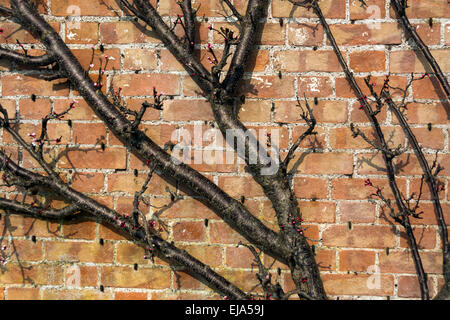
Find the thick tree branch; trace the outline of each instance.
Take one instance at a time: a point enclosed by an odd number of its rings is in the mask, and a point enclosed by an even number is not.
[[[61,68],[67,73],[69,81],[74,85],[86,101],[111,130],[125,145],[130,147],[132,152],[145,163],[149,161],[156,161],[159,174],[170,180],[176,180],[180,186],[192,192],[227,223],[249,241],[270,255],[286,262],[290,252],[289,246],[284,239],[268,228],[258,219],[254,216],[238,201],[232,198],[208,179],[185,164],[179,164],[166,152],[157,145],[141,131],[132,129],[132,123],[123,116],[108,100],[100,91],[95,90],[93,84],[79,63],[56,32],[52,29],[25,0],[12,0],[14,10],[20,14],[18,19],[23,26],[43,42],[55,55]]]
[[[243,19],[242,15],[237,11],[236,7],[232,4],[230,0],[223,0],[227,6],[232,12],[234,16],[238,19],[238,21],[242,23]]]
[[[262,19],[268,4],[268,0],[249,0],[247,7],[246,15],[244,17],[241,22],[241,32],[238,41],[238,45],[233,56],[229,69],[221,87],[223,91],[221,94],[222,99],[233,97],[237,86],[242,78],[244,72],[244,68],[254,44],[255,37],[257,33],[261,17]]]
[[[448,235],[447,226],[439,198],[437,181],[427,161],[417,140],[404,116],[392,99],[388,90],[387,90],[385,85],[382,91],[382,95],[385,99],[391,110],[397,118],[405,133],[415,153],[423,171],[425,180],[428,185],[433,203],[438,223],[440,227],[443,255],[443,273],[446,285],[447,287],[450,282],[450,249],[448,239]]]
[[[0,16],[8,17],[12,16],[12,10],[8,8],[1,6],[0,7]]]
[[[110,209],[87,196],[74,190],[64,183],[29,171],[19,166],[4,153],[0,153],[0,163],[3,170],[8,172],[21,179],[29,181],[37,186],[49,189],[62,197],[72,204],[60,210],[34,208],[26,205],[0,198],[0,209],[8,210],[12,210],[18,214],[23,214],[28,216],[48,218],[64,218],[72,215],[79,211],[81,211],[111,225],[116,229],[127,234],[132,239],[136,242],[145,246],[151,251],[155,250],[162,258],[182,267],[187,273],[200,280],[219,293],[226,296],[231,299],[248,299],[249,297],[241,290],[219,275],[210,268],[183,250],[179,249],[172,244],[153,234],[146,240],[146,234],[142,226],[136,226],[134,221],[125,218],[115,211]]]
[[[182,65],[204,92],[212,92],[211,75],[201,63],[196,59],[194,55],[183,46],[181,41],[178,38],[169,28],[165,23],[152,5],[148,1],[142,0],[133,0],[132,5],[125,1],[121,1],[131,10],[138,13],[138,17],[151,27],[157,34],[166,47]]]
[[[11,211],[15,213],[26,216],[39,219],[58,220],[70,220],[78,216],[82,216],[82,214],[79,214],[80,211],[76,205],[69,205],[61,209],[45,208],[38,207],[18,202],[19,201],[4,199],[6,198],[0,198],[0,207],[2,210]]]
[[[49,65],[56,61],[53,55],[47,53],[41,56],[31,56],[19,53],[8,49],[0,48],[0,59],[4,59],[23,65],[34,67],[41,67]]]
[[[186,46],[191,54],[193,53],[195,44],[195,34],[196,30],[195,23],[195,12],[192,7],[192,1],[190,0],[181,0],[177,2],[180,6],[183,13],[185,30],[186,34]]]
[[[411,25],[407,16],[406,15],[406,8],[397,0],[390,0],[393,8],[397,14],[401,22],[403,27],[408,35],[412,38],[420,51],[423,55],[434,72],[446,94],[448,99],[450,99],[450,86],[445,76],[441,70],[440,67],[436,61],[428,48],[424,43],[416,31],[416,29]]]

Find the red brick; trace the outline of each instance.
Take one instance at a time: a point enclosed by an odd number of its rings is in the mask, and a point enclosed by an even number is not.
[[[30,99],[21,99],[19,102],[19,109],[20,115],[26,119],[31,119],[40,120],[51,113],[51,105],[49,99],[36,99],[34,102]]]
[[[307,97],[327,97],[331,95],[333,91],[332,86],[331,80],[327,77],[298,77],[298,92]]]
[[[97,285],[98,270],[97,266],[82,266],[73,264],[75,265],[70,265],[66,266],[65,275],[65,287],[74,287],[78,285],[82,287],[96,287]],[[79,280],[80,280],[79,284],[75,281],[77,281],[76,277],[79,275],[80,276]]]
[[[355,275],[327,274],[322,277],[326,292],[330,295],[351,295],[380,296],[393,295],[394,289],[394,280],[392,276],[375,274],[371,275],[361,274]],[[379,289],[376,286],[378,278],[380,282]]]
[[[332,196],[334,199],[351,200],[364,200],[369,199],[370,195],[375,191],[375,189],[367,186],[365,186],[365,179],[356,178],[350,179],[342,178],[338,178],[332,180]],[[372,178],[370,179],[374,186],[380,187],[385,198],[392,198],[392,192],[386,179],[374,179]],[[404,179],[397,179],[397,183],[400,189],[400,191],[404,193],[406,188],[406,184]]]
[[[264,195],[262,188],[254,181],[252,177],[247,177],[225,176],[220,176],[219,179],[218,186],[226,192],[233,197],[239,197],[243,194],[246,198],[255,197],[259,197]]]
[[[367,24],[339,24],[331,25],[330,28],[338,45],[368,45],[391,44],[401,44],[401,30],[397,23],[381,23],[379,29],[370,29]]]
[[[239,86],[239,94],[244,94],[250,98],[254,97],[261,98],[284,98],[293,97],[295,92],[294,85],[294,77],[290,76],[285,76],[280,79],[276,76],[254,76],[250,79],[246,79],[242,80]]]
[[[354,52],[350,54],[350,68],[355,72],[365,72],[384,71],[386,68],[385,63],[386,65],[386,59],[384,51],[362,51],[358,52]]]
[[[91,72],[95,73],[94,79],[98,78],[99,71],[100,67],[103,70],[114,70],[120,69],[120,50],[116,49],[105,49],[103,52],[98,49],[95,49],[94,52],[90,49],[72,49],[72,52],[78,60],[82,67],[86,70],[90,69]],[[91,63],[93,64],[93,67],[90,67]],[[107,62],[106,57],[109,57]]]
[[[82,239],[91,240],[95,239],[95,232],[97,224],[95,221],[78,221],[75,223],[67,223],[63,225],[64,238],[71,239]]]
[[[104,22],[100,24],[100,41],[105,44],[119,44],[142,43],[159,43],[160,41],[156,36],[156,34],[150,31],[149,27],[146,32],[142,32],[133,22],[129,21],[121,21],[119,22]]]
[[[436,77],[430,76],[419,81],[415,81],[412,86],[413,90],[413,97],[417,99],[444,99],[444,95],[443,90],[440,85]]]
[[[398,296],[404,298],[419,298],[422,296],[421,295],[418,278],[415,276],[400,276],[398,279]],[[428,279],[428,287],[430,292],[432,294],[434,285],[432,279]]]
[[[175,241],[197,242],[201,242],[205,240],[206,233],[205,226],[203,221],[181,221],[174,224],[172,228],[173,233],[173,237]]]
[[[424,67],[423,63],[417,56],[415,52],[411,51],[392,51],[389,58],[390,62],[389,70],[393,73],[423,73],[427,71]],[[430,50],[431,53],[439,65],[443,72],[449,72],[450,68],[450,63],[448,62],[447,55],[448,54],[446,50]],[[417,81],[422,84],[425,80]],[[417,74],[414,78],[418,78]]]
[[[40,294],[39,295],[40,290],[37,288],[8,288],[7,290],[7,294],[8,300],[39,300]]]
[[[99,35],[98,28],[99,28],[99,24],[95,22],[81,22],[77,21],[77,22],[66,23],[65,38],[66,43],[83,44],[97,44]]]
[[[391,250],[387,256],[385,251],[379,254],[380,268],[382,273],[409,273],[414,274],[416,273],[414,263],[410,250],[406,251],[393,251]],[[420,254],[423,266],[426,273],[435,273],[440,274],[442,271],[442,254],[434,252],[421,252]]]
[[[114,297],[115,300],[147,300],[148,298],[148,293],[142,292],[115,292]]]
[[[417,245],[419,249],[434,249],[436,246],[436,231],[433,227],[427,228],[417,227],[413,227],[413,233],[415,237]],[[406,248],[410,247],[407,234],[403,229],[400,233],[400,246]]]
[[[153,86],[155,86],[158,93],[162,93],[165,95],[178,95],[180,91],[179,79],[177,75],[148,74],[122,74],[114,77],[114,87],[122,87],[122,96],[144,95],[153,96]]]
[[[301,210],[302,216],[305,222],[331,223],[335,222],[335,214],[336,206],[333,202],[312,201],[306,200],[308,201],[300,201],[299,205]]]
[[[293,5],[287,1],[279,0],[273,0],[272,3],[272,12],[274,17],[299,17],[316,18],[316,17],[313,11],[302,7],[293,7]],[[325,0],[320,3],[321,9],[326,18],[331,18],[341,19],[345,18],[345,5],[342,1],[334,0]]]
[[[98,119],[97,115],[94,112],[88,104],[82,99],[77,99],[78,102],[76,103],[75,108],[71,109],[69,114],[71,120],[89,120]],[[54,111],[58,113],[65,111],[70,105],[73,101],[73,99],[54,99]]]
[[[51,8],[52,14],[60,16],[75,16],[79,15],[96,16],[115,16],[117,11],[120,12],[119,7],[115,1],[111,0],[106,0],[98,3],[86,0],[63,0],[56,2],[52,2]]]
[[[35,243],[29,240],[14,240],[14,250],[17,255],[21,261],[38,261],[42,260],[43,256],[42,251],[42,242],[39,242],[41,241]]]
[[[294,192],[297,198],[305,198],[309,199],[312,198],[317,199],[326,198],[328,195],[328,179],[311,178],[295,177],[294,180]]]
[[[245,247],[227,247],[225,253],[226,251],[226,262],[227,266],[234,268],[250,268],[254,262],[254,258],[255,259],[253,255],[249,249]]]
[[[323,41],[324,35],[323,27],[319,24],[320,25],[312,24],[296,24],[290,23],[288,26],[288,36],[290,45],[301,46],[317,46],[321,45]]]
[[[147,49],[142,49],[136,48],[138,49],[128,49],[124,50],[124,68],[131,70],[153,70],[157,68],[157,56],[155,50]]]
[[[97,243],[71,242],[46,242],[46,258],[49,260],[66,262],[73,261],[88,262],[105,263],[113,261],[113,246],[109,243],[105,243],[103,246]]]
[[[346,121],[348,112],[347,103],[341,101],[319,100],[317,105],[314,105],[312,101],[307,101],[313,109],[313,115],[319,123],[325,122],[330,123],[342,123]],[[287,123],[304,123],[304,120],[300,117],[301,113],[301,109],[296,105],[298,105],[297,101],[275,101],[275,108],[274,119],[276,122]],[[299,100],[303,108],[304,108],[305,101]]]
[[[63,151],[64,153],[58,163],[61,168],[79,168],[102,169],[108,168],[115,169],[121,169],[126,168],[126,150],[121,148],[113,148],[109,147],[103,151],[100,148],[96,149],[88,149],[84,150],[82,149],[70,150],[67,152]]]
[[[344,153],[330,152],[324,153],[310,153],[305,156],[302,156],[303,160],[300,164],[297,169],[297,173],[312,174],[351,174],[353,171],[353,158],[351,154]],[[291,166],[299,157],[301,154],[298,157],[297,154],[291,162]]]
[[[419,0],[412,0],[408,2],[408,7],[406,10],[406,14],[410,19],[419,18],[428,18],[449,17],[449,9],[446,0],[430,0],[425,3]],[[394,11],[391,6],[390,15],[391,17],[395,17]]]
[[[0,274],[0,283],[5,284],[15,284],[30,283],[30,281],[35,285],[61,285],[63,281],[63,275],[61,266],[50,265],[42,263],[37,265],[32,265],[22,262],[20,266],[14,263],[8,263],[7,268],[9,269],[5,272]]]
[[[353,20],[376,19],[382,19],[386,16],[385,5],[385,0],[372,0],[368,6],[362,6],[360,1],[350,1],[350,19]]]
[[[340,201],[339,205],[340,217],[340,222],[346,222],[350,221],[356,223],[371,223],[375,221],[375,213],[376,205],[371,203],[361,202],[348,202]]]
[[[270,122],[271,114],[271,104],[269,101],[253,100],[246,100],[239,110],[239,119],[243,122]]]
[[[344,250],[340,252],[339,261],[340,265],[339,266],[340,271],[348,271],[367,272],[369,267],[375,264],[375,252],[371,251],[349,250]]]
[[[335,88],[337,97],[350,98],[356,98],[354,91],[350,87],[346,78],[336,78],[335,82],[336,86]],[[406,88],[407,82],[405,77],[397,76],[389,76],[390,82],[389,82],[392,87],[402,88]],[[364,95],[370,97],[370,91],[367,86],[365,82],[365,77],[355,77],[356,82],[362,91]],[[381,76],[371,77],[371,82],[380,87],[384,84],[385,77]],[[400,90],[392,89],[390,93],[391,93],[392,97],[396,97],[403,96],[403,94]],[[364,113],[363,111],[358,109],[359,112]],[[355,106],[359,108],[359,104]]]
[[[102,267],[101,274],[101,283],[106,287],[138,288],[159,289],[164,289],[169,287],[170,283],[170,270],[163,269],[139,268],[137,271],[132,268],[124,267]]]
[[[209,219],[217,219],[217,215],[216,215],[208,208],[199,201],[191,198],[186,198],[181,201],[176,202],[170,205],[164,212],[164,218],[186,218]],[[159,198],[154,198],[151,204],[157,207],[160,207],[171,204],[171,199]]]
[[[35,76],[19,75],[3,75],[1,80],[2,84],[2,92],[3,96],[22,95],[29,95],[33,94],[41,96],[67,96],[69,92],[68,87],[66,80],[59,80],[47,81]]]
[[[222,247],[218,246],[205,245],[197,244],[191,244],[187,245],[179,245],[179,248],[187,251],[191,255],[198,259],[204,263],[212,267],[217,267],[222,266],[222,259],[223,251]]]
[[[199,120],[214,120],[210,104],[206,101],[202,100],[170,100],[165,102],[164,106],[163,115],[163,119],[170,121],[176,121]]]
[[[329,246],[345,247],[364,248],[380,248],[391,247],[395,245],[395,234],[391,227],[368,226],[353,225],[350,231],[347,225],[336,225],[330,227],[323,231],[322,238],[324,245]]]
[[[112,296],[110,292],[102,292],[97,289],[88,289],[78,290],[76,289],[72,290],[50,289],[42,290],[43,300],[112,300]]]
[[[225,223],[221,221],[218,222],[214,221],[210,221],[209,228],[210,240],[212,243],[231,244],[235,244],[240,242],[238,241],[245,241],[245,239],[235,231],[232,229]]]
[[[409,124],[426,124],[430,123],[435,124],[443,124],[447,123],[447,117],[446,108],[443,104],[439,103],[432,103],[428,104],[422,103],[409,103],[405,112],[405,116],[407,117]],[[398,123],[397,117],[393,117],[394,123]]]

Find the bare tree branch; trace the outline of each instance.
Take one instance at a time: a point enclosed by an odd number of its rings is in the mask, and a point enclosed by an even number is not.
[[[17,63],[33,67],[40,67],[49,65],[55,62],[55,57],[51,54],[47,53],[41,56],[31,56],[19,53],[8,49],[0,48],[0,59],[5,59]]]
[[[412,38],[422,54],[433,70],[440,83],[446,94],[448,99],[450,99],[450,86],[445,76],[441,70],[440,67],[436,61],[428,48],[424,43],[416,31],[416,29],[411,25],[407,16],[406,15],[406,2],[403,4],[396,0],[391,0],[391,4],[393,8],[397,14],[407,34]]]
[[[427,281],[427,277],[423,267],[415,237],[413,233],[409,218],[408,209],[405,205],[404,201],[396,181],[394,165],[393,164],[393,155],[387,152],[388,147],[376,115],[367,101],[367,97],[362,92],[340,51],[335,39],[321,10],[317,0],[309,0],[308,3],[313,9],[315,13],[318,17],[323,27],[328,39],[332,46],[338,58],[340,64],[352,89],[355,93],[362,108],[375,129],[376,136],[381,145],[381,150],[386,167],[390,187],[395,198],[398,209],[402,218],[400,221],[407,233],[412,253],[415,266],[419,281],[422,299],[429,300],[429,291]]]

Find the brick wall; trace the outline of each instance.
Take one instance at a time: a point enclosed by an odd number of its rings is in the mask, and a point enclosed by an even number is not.
[[[363,186],[367,177],[388,192],[389,188],[384,175],[382,157],[360,138],[353,139],[349,126],[352,121],[371,137],[371,129],[345,79],[335,55],[313,13],[301,8],[293,9],[287,1],[273,0],[257,51],[253,55],[240,91],[248,96],[240,112],[240,119],[251,128],[275,128],[280,130],[280,147],[284,153],[306,128],[296,107],[296,96],[317,97],[317,105],[311,100],[318,123],[316,139],[303,142],[294,160],[300,162],[293,183],[304,216],[307,235],[315,246],[326,290],[331,298],[419,298],[419,292],[413,263],[402,228],[383,217],[380,202],[368,200],[371,190]],[[2,232],[1,243],[8,246],[12,256],[0,274],[0,298],[61,299],[209,299],[220,298],[202,284],[181,272],[174,273],[165,262],[144,260],[144,251],[106,227],[93,221],[61,225],[2,213],[0,224]],[[152,96],[152,86],[174,98],[165,103],[164,111],[149,110],[140,126],[160,146],[169,141],[174,130],[182,127],[193,133],[194,125],[203,125],[203,130],[212,127],[213,114],[193,81],[149,29],[135,24],[132,18],[122,13],[114,0],[47,0],[40,10],[58,31],[85,68],[90,65],[92,46],[96,46],[93,71],[101,66],[98,58],[113,57],[107,65],[105,86],[123,87],[122,94],[131,108],[139,108],[141,103]],[[39,120],[50,111],[63,111],[75,97],[79,102],[67,117],[72,121],[52,121],[49,125],[49,136],[62,138],[61,144],[46,149],[46,159],[58,158],[57,168],[74,188],[125,214],[131,211],[134,192],[140,189],[146,177],[145,167],[120,143],[82,100],[75,88],[71,88],[61,80],[49,82],[39,79],[31,71],[0,61],[0,103],[10,112],[23,118],[18,130],[25,136],[39,130]],[[368,0],[370,10],[363,10],[357,0],[321,0],[320,4],[347,61],[362,86],[364,77],[370,74],[378,85],[390,71],[392,85],[405,87],[412,71],[421,74],[425,70],[395,20],[387,0]],[[242,238],[199,202],[189,198],[174,204],[160,216],[168,228],[164,236],[214,268],[233,282],[248,290],[257,282],[251,267],[252,257],[247,249],[235,246]],[[408,92],[408,120],[430,161],[438,150],[440,163],[446,168],[440,173],[445,189],[440,194],[446,220],[450,221],[448,182],[450,171],[448,104],[441,103],[429,77],[415,83]],[[450,73],[449,47],[450,43],[450,7],[445,0],[410,0],[407,14],[445,73]],[[273,209],[260,188],[244,170],[242,164],[202,164],[192,165],[234,197],[245,196],[247,208],[272,228],[277,229]],[[413,221],[432,295],[436,294],[442,282],[440,239],[429,192],[425,189],[422,203],[423,219]],[[208,68],[206,45],[211,42],[220,56],[221,40],[208,26],[237,28],[225,21],[220,0],[195,0],[201,6],[199,11],[198,54]],[[419,190],[421,170],[413,152],[409,151],[397,159],[399,184],[406,197]],[[40,54],[40,47],[33,38],[12,22],[0,21],[0,43],[15,45],[17,38],[33,54]],[[175,189],[155,175],[145,197],[153,206],[141,208],[150,216],[171,200],[166,188]],[[394,116],[384,108],[379,118],[392,146],[405,143],[405,137]],[[3,131],[0,144],[27,168],[35,168],[37,163]],[[174,0],[160,0],[159,11],[167,21],[180,11]],[[289,289],[292,285],[286,266],[274,264],[284,270],[278,279]],[[11,188],[1,187],[2,196],[23,199],[22,194]],[[235,5],[243,13],[246,1],[234,0]],[[369,285],[371,279],[379,279],[381,285],[375,288]],[[72,281],[78,272],[81,276],[79,284]],[[0,6],[9,2],[0,0]],[[100,44],[106,49],[100,53]]]

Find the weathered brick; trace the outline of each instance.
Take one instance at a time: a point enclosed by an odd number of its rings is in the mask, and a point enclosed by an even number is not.
[[[65,34],[65,39],[66,43],[81,44],[97,44],[99,36],[99,30],[98,32],[99,24],[95,22],[73,22],[69,23],[66,23]]]
[[[413,51],[392,51],[389,58],[390,64],[389,68],[390,72],[395,73],[423,73],[427,71],[424,66],[422,62]],[[450,64],[447,59],[448,51],[444,50],[430,50],[431,53],[439,65],[443,72],[450,72]],[[427,80],[422,80],[418,82],[421,84]]]
[[[399,297],[408,298],[419,298],[422,296],[421,295],[418,278],[415,276],[400,276],[398,280],[398,295]],[[429,277],[428,282],[428,286],[430,293],[433,292],[434,283],[433,282]]]
[[[205,226],[203,221],[181,221],[176,223],[172,227],[173,237],[175,241],[199,242],[205,241],[206,233]]]
[[[317,46],[321,45],[323,41],[324,35],[323,27],[319,24],[320,25],[312,24],[296,24],[290,23],[288,26],[288,35],[289,41],[288,39],[290,45],[299,46]]]
[[[72,290],[50,289],[42,290],[43,300],[112,300],[112,294],[109,292],[102,292],[97,289],[88,289],[78,290],[74,289]]]
[[[295,92],[294,85],[294,77],[290,76],[285,76],[281,79],[277,76],[258,76],[254,75],[251,79],[247,79],[241,80],[238,91],[240,95],[244,94],[250,98],[254,97],[261,98],[286,98],[293,97]]]
[[[211,107],[207,101],[203,100],[170,100],[165,102],[163,113],[163,119],[170,121],[202,120],[212,120],[213,118]]]
[[[307,102],[314,108],[313,113],[318,123],[326,122],[327,123],[344,123],[347,119],[347,103],[342,101],[324,100],[318,100],[318,104],[316,105],[311,101]],[[276,122],[287,123],[304,123],[304,120],[300,117],[301,113],[301,109],[297,105],[297,101],[274,101],[275,108],[274,119]],[[300,101],[300,102],[304,108],[304,101]]]
[[[54,261],[71,262],[90,262],[105,263],[113,261],[113,247],[110,243],[106,243],[102,246],[97,243],[73,242],[46,242],[46,259]]]
[[[358,72],[368,72],[383,71],[387,68],[385,66],[386,62],[385,51],[361,51],[359,52],[354,52],[350,54],[350,67],[353,71]]]
[[[117,300],[147,300],[148,298],[148,293],[144,292],[115,292],[114,295],[114,299]]]
[[[68,86],[65,80],[58,80],[48,81],[41,79],[37,76],[19,75],[3,75],[1,79],[2,87],[2,92],[3,96],[24,95],[31,95],[33,94],[41,96],[67,96],[69,92]]]
[[[109,147],[104,151],[99,148],[93,149],[78,149],[66,151],[62,151],[62,154],[58,164],[62,168],[78,168],[101,169],[103,168],[120,169],[126,168],[126,150],[121,148],[113,148]]]
[[[326,292],[331,295],[352,295],[381,296],[392,295],[394,291],[394,278],[389,275],[383,275],[375,274],[371,275],[363,274],[354,275],[332,274],[323,275],[323,281]]]
[[[381,23],[378,29],[372,29],[366,24],[339,24],[331,25],[330,28],[338,45],[359,45],[400,44],[401,42],[401,30],[397,23]]]
[[[38,300],[40,297],[40,290],[37,288],[8,288],[7,290],[7,294],[8,300]]]
[[[106,287],[138,288],[159,289],[169,288],[171,281],[170,274],[170,270],[165,269],[143,268],[139,268],[137,271],[132,268],[126,267],[102,267],[101,274],[101,283]]]
[[[371,223],[375,221],[375,213],[376,205],[371,203],[351,202],[343,201],[339,201],[340,221],[343,222],[349,222],[349,221],[357,223]]]
[[[299,205],[301,210],[302,216],[305,222],[331,223],[335,222],[335,214],[336,206],[333,202],[312,201],[306,200],[308,201],[300,201]]]
[[[338,178],[332,180],[332,195],[333,199],[352,200],[364,200],[368,199],[375,190],[371,187],[365,186],[365,179],[357,178],[348,179],[346,178]],[[392,198],[392,192],[386,179],[376,179],[372,178],[370,179],[374,186],[382,188],[381,189],[384,197],[388,198]],[[396,179],[401,192],[405,192],[406,184],[404,179]]]
[[[367,272],[369,267],[375,265],[375,252],[371,251],[351,250],[342,250],[339,255],[339,269],[342,271],[346,271]]]
[[[345,247],[364,248],[384,248],[389,246],[391,247],[395,245],[395,235],[392,229],[393,228],[376,226],[367,226],[353,225],[350,231],[347,225],[336,225],[330,227],[323,231],[322,238],[324,245],[329,246]]]
[[[106,0],[98,3],[86,0],[62,0],[57,2],[52,2],[51,9],[53,15],[64,16],[75,16],[79,15],[96,16],[114,16],[116,12],[120,12],[120,9],[116,2],[112,0]]]
[[[117,88],[121,87],[122,89],[121,93],[125,96],[145,95],[149,96],[153,96],[153,87],[155,87],[158,93],[162,93],[165,95],[178,95],[180,91],[179,77],[175,75],[147,74],[122,74],[114,77],[114,86]]]
[[[296,197],[309,199],[312,198],[316,199],[325,198],[328,196],[328,179],[310,178],[296,177],[298,178],[294,178],[294,192]]]
[[[20,284],[24,283],[38,285],[61,285],[63,281],[63,275],[61,266],[56,266],[42,263],[37,265],[32,265],[25,263],[21,263],[21,265],[14,263],[8,263],[8,270],[5,272],[0,274],[0,283],[5,284]]]
[[[353,171],[353,158],[351,154],[344,153],[330,152],[324,153],[310,153],[305,156],[303,156],[300,154],[295,156],[293,160],[291,160],[291,166],[301,155],[303,160],[298,167],[297,170],[298,173],[316,174],[351,174]]]
[[[100,42],[107,44],[119,44],[142,43],[159,43],[160,41],[154,32],[150,31],[150,27],[144,32],[137,27],[135,23],[128,21],[121,21],[119,22],[105,22],[100,24]]]
[[[273,0],[272,3],[272,11],[274,17],[301,17],[314,18],[316,17],[314,13],[306,8],[300,7],[294,7],[293,4],[287,1],[279,0]],[[322,11],[326,18],[334,18],[338,19],[341,18],[345,18],[345,5],[342,1],[334,0],[326,0],[321,2],[320,6]]]
[[[303,95],[307,97],[327,97],[331,95],[333,91],[332,86],[331,80],[327,77],[317,77],[311,76],[313,77],[298,77],[298,91]]]

